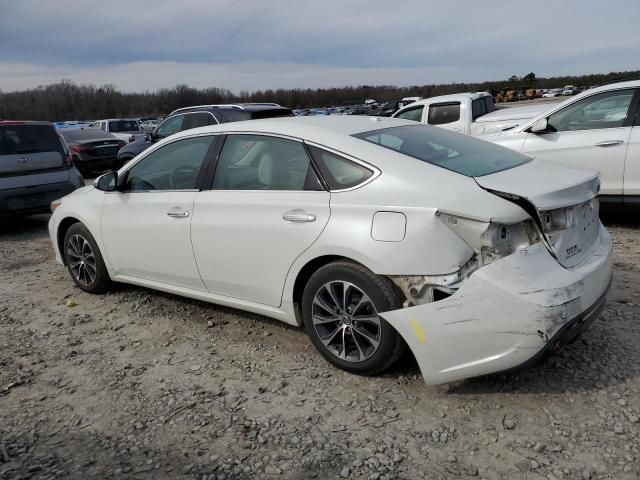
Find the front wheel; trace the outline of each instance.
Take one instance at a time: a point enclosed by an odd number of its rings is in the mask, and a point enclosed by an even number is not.
[[[87,228],[81,223],[74,223],[67,231],[65,235],[63,247],[63,253],[67,268],[75,284],[84,291],[91,293],[102,293],[108,290],[111,282],[104,262],[95,240]]]
[[[383,319],[378,313],[401,308],[402,300],[394,287],[388,279],[375,275],[363,266],[347,261],[337,261],[324,266],[314,273],[306,285],[302,300],[303,318],[306,330],[313,344],[328,361],[340,368],[353,373],[364,375],[374,375],[390,367],[406,351],[406,345],[400,335]]]

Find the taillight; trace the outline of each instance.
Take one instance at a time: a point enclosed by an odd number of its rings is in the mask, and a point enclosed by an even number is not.
[[[72,167],[73,165],[73,161],[72,156],[70,152],[67,152],[65,158],[65,165],[69,167]]]
[[[135,135],[133,134],[132,133],[129,137],[129,143],[134,142],[135,140]]]
[[[78,153],[89,153],[93,154],[96,153],[96,149],[94,147],[82,146],[75,146],[74,145],[73,150]]]

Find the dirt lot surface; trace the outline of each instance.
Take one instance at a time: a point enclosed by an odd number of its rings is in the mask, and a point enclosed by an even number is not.
[[[413,358],[405,358],[394,370],[376,379],[353,376],[331,367],[316,353],[303,332],[255,315],[125,285],[105,296],[91,296],[74,287],[66,271],[55,263],[46,230],[46,215],[0,226],[0,479],[35,478],[123,478],[256,479],[267,478],[440,479],[476,477],[490,479],[638,479],[640,468],[640,232],[634,225],[609,226],[615,240],[615,279],[606,310],[587,334],[542,364],[529,370],[471,380],[449,387],[425,387]]]

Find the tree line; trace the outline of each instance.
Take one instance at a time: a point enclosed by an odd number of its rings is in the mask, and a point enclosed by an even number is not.
[[[177,108],[191,105],[250,102],[273,102],[292,108],[308,108],[340,105],[344,102],[363,101],[370,98],[382,102],[413,96],[428,97],[453,93],[473,91],[486,91],[495,92],[505,89],[540,88],[557,88],[570,84],[576,86],[593,86],[609,82],[640,77],[640,71],[626,71],[574,76],[538,77],[532,72],[521,77],[515,75],[506,80],[469,83],[430,84],[401,87],[388,85],[374,86],[365,85],[334,88],[302,89],[298,88],[233,92],[227,89],[213,87],[198,89],[184,85],[161,89],[152,92],[126,93],[118,91],[114,85],[109,84],[101,86],[86,84],[77,84],[69,80],[26,90],[0,93],[0,119],[65,121],[120,117],[163,116]]]

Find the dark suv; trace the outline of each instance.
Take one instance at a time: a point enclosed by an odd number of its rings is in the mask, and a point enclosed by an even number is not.
[[[73,164],[69,148],[50,122],[0,121],[0,215],[26,215],[50,211],[50,203],[84,185],[83,178]]]
[[[187,107],[178,109],[169,114],[150,134],[146,134],[145,137],[130,143],[121,148],[118,153],[119,164],[123,165],[156,142],[178,132],[202,126],[247,120],[280,117],[287,117],[294,116],[293,111],[274,103],[249,103],[245,104],[209,105]]]

